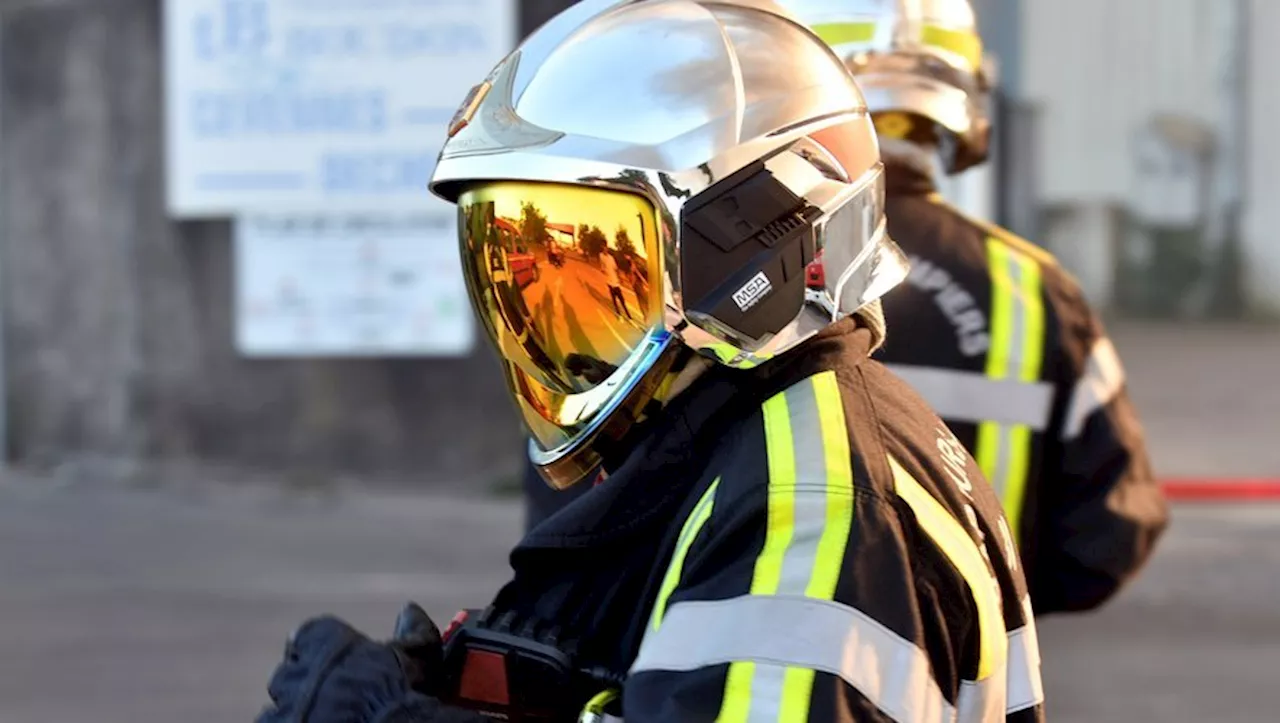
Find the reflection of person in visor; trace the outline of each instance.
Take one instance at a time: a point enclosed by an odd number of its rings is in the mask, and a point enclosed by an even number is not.
[[[632,723],[736,721],[1032,721],[1041,719],[1038,647],[1011,534],[977,466],[922,400],[869,356],[885,337],[878,299],[906,276],[905,260],[885,232],[882,170],[872,123],[856,84],[819,38],[772,4],[750,0],[586,0],[541,27],[469,96],[437,164],[431,188],[472,220],[478,207],[512,223],[528,249],[536,249],[550,228],[575,228],[561,267],[549,264],[526,287],[498,279],[476,251],[501,241],[473,222],[459,226],[470,295],[502,360],[506,384],[531,437],[529,456],[552,487],[583,485],[603,471],[605,480],[532,530],[511,555],[513,578],[484,608],[450,631],[443,655],[420,614],[411,614],[396,641],[378,645],[334,619],[315,620],[299,631],[272,687],[277,710],[310,710],[311,721],[463,721],[461,707],[512,720],[599,720],[610,714]],[[620,256],[644,268],[646,302],[620,317],[612,286],[627,295]],[[807,290],[806,266],[821,253],[825,287]],[[493,288],[511,285],[524,306],[500,304]],[[599,267],[604,254],[619,262],[616,280]]]
[[[623,296],[618,264],[613,251],[606,249],[600,253],[599,257],[601,266],[604,271],[609,290],[610,298],[616,313],[620,316],[624,315],[630,321],[631,316],[626,304],[625,297]]]

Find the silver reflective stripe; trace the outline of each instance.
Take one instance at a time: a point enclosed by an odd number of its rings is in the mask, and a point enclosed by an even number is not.
[[[1009,488],[1011,460],[1014,448],[1013,432],[1014,428],[1009,425],[1000,424],[992,426],[989,433],[995,435],[995,441],[992,450],[995,456],[989,459],[978,460],[984,474],[988,475],[990,483],[994,486],[1000,497],[1007,516],[1012,517],[1012,512],[1008,509],[1007,494]],[[988,463],[983,467],[982,462]]]
[[[1012,713],[1039,705],[1045,701],[1041,673],[1041,662],[1031,600],[1029,596],[1023,598],[1022,605],[1026,622],[1024,626],[1009,632],[1007,712]]]
[[[1086,422],[1091,415],[1111,402],[1122,389],[1125,379],[1123,368],[1115,349],[1109,338],[1103,337],[1094,344],[1082,375],[1075,385],[1069,404],[1062,435],[1064,440],[1072,440],[1080,435]]]
[[[1037,636],[1028,598],[1024,598],[1023,607],[1027,615],[1027,624],[1008,633],[1008,653],[1005,671],[997,671],[981,682],[961,681],[957,704],[957,723],[984,723],[988,721],[1004,721],[1007,715],[1042,704],[1044,700]],[[998,697],[998,688],[1003,681],[1007,691],[1003,703]]]
[[[986,376],[991,379],[1033,384],[1038,382],[1043,364],[1045,311],[1042,295],[1040,267],[1035,258],[1012,248],[995,238],[988,238],[987,247],[992,283],[991,315],[992,341],[986,360]],[[1025,491],[1030,475],[1033,426],[992,420],[978,424],[974,456],[980,467],[1000,496],[1002,504],[1014,530],[1019,530]]]
[[[1015,378],[992,379],[981,373],[923,366],[888,364],[888,368],[920,393],[943,420],[976,423],[990,421],[1006,424],[1023,424],[1036,431],[1042,431],[1047,427],[1052,405],[1053,387],[1046,382],[1022,383]]]
[[[784,394],[791,435],[795,490],[791,495],[791,534],[784,550],[776,589],[771,592],[781,595],[804,596],[814,574],[819,555],[819,544],[828,525],[826,504],[829,480],[815,382],[810,378],[785,390]],[[786,671],[785,666],[758,665],[751,675],[750,719],[775,721],[780,718]],[[774,504],[772,492],[768,504]]]
[[[998,723],[1005,720],[1006,716],[1004,701],[1000,697],[1004,676],[1002,671],[997,670],[989,677],[980,682],[970,681],[961,681],[958,695],[956,719],[957,723]]]
[[[793,497],[791,537],[783,555],[781,573],[775,593],[783,595],[803,595],[813,574],[818,555],[818,544],[827,525],[826,492],[828,480],[825,452],[814,382],[810,379],[786,389],[784,394],[790,423],[795,470],[796,493]]]
[[[956,709],[947,702],[933,675],[926,653],[858,610],[840,603],[793,595],[746,596],[716,601],[682,601],[672,605],[658,631],[646,637],[630,672],[635,674],[647,671],[689,671],[736,661],[756,661],[758,671],[792,666],[824,672],[841,678],[898,723],[946,723],[955,720]],[[765,720],[754,712],[750,720]]]

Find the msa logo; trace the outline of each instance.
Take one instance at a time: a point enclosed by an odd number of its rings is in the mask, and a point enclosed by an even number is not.
[[[733,299],[741,311],[745,312],[772,290],[771,284],[762,270],[749,280],[746,284],[733,294]]]

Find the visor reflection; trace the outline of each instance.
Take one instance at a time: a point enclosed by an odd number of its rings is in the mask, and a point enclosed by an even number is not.
[[[542,408],[544,418],[552,419],[561,415],[547,414],[551,396],[587,392],[608,379],[641,345],[647,335],[659,325],[661,317],[658,299],[659,258],[654,208],[640,196],[617,191],[568,185],[525,183],[494,183],[470,189],[459,198],[459,229],[464,267],[473,304],[502,357],[529,376],[513,389],[517,396]],[[530,385],[546,388],[531,394]]]

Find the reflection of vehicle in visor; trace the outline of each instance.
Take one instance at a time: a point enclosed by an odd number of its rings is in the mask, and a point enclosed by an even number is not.
[[[496,182],[472,186],[459,197],[459,231],[465,271],[473,303],[503,359],[522,414],[537,443],[546,449],[561,445],[613,401],[613,389],[598,389],[620,369],[634,366],[667,336],[662,328],[657,280],[660,268],[655,209],[646,199],[632,193],[565,184]]]

